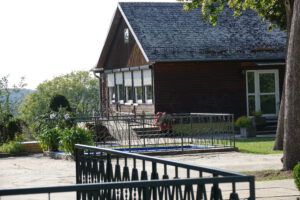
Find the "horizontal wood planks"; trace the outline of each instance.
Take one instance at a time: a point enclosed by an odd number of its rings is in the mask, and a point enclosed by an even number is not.
[[[282,66],[266,67],[250,67],[242,66],[241,62],[227,61],[218,62],[187,62],[165,63],[155,63],[154,68],[155,108],[155,112],[184,113],[194,112],[215,113],[231,113],[235,114],[235,117],[242,115],[246,115],[247,111],[246,96],[246,83],[244,70],[251,69],[280,69],[280,84],[282,87],[282,83],[284,74],[284,69]]]
[[[104,65],[106,70],[107,69],[111,69],[129,67],[130,67],[142,65],[148,64],[147,63],[133,36],[131,32],[129,30],[129,43],[125,43],[124,40],[124,29],[128,27],[126,23],[123,18],[121,18],[114,36],[113,35],[113,40],[109,50],[109,52]]]

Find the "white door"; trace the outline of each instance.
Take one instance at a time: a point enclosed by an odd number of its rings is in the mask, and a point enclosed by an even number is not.
[[[275,117],[278,115],[279,107],[279,91],[278,70],[250,70],[246,72],[247,101],[247,112],[248,116],[251,116],[254,110],[260,110],[265,117]]]

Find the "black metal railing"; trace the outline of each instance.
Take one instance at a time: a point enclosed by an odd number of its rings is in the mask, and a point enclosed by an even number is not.
[[[104,118],[96,116],[92,117],[83,117],[71,118],[75,123],[73,124],[89,127],[94,133],[95,145],[100,147],[128,151],[132,152],[139,151],[176,150],[182,151],[191,149],[226,148],[235,148],[234,125],[234,118],[232,114],[189,113],[183,114],[172,114],[161,118],[157,115],[121,115],[123,116],[113,115],[108,118]]]
[[[107,149],[82,145],[76,145],[76,183],[81,184],[89,184],[105,182],[121,182],[142,181],[139,187],[129,187],[126,191],[117,189],[113,189],[109,191],[103,190],[89,193],[83,192],[77,192],[77,199],[84,199],[88,196],[92,196],[110,199],[122,199],[125,197],[119,194],[127,194],[129,198],[136,197],[135,199],[208,199],[209,195],[211,199],[223,199],[222,197],[228,196],[229,199],[239,199],[236,185],[237,183],[248,182],[249,194],[243,198],[255,199],[254,182],[254,177],[232,172],[194,165],[173,161],[138,154],[130,153]],[[147,185],[154,180],[163,180],[157,185]],[[227,182],[227,187],[223,193],[221,185],[226,186]],[[228,187],[228,182],[232,185]],[[210,189],[207,187],[212,184]]]
[[[79,200],[114,200],[112,199],[121,200],[141,200],[167,200],[171,199],[186,200],[198,200],[207,199],[216,200],[225,199],[236,200],[241,198],[255,200],[255,190],[254,177],[237,173],[173,161],[137,154],[83,145],[76,145],[76,185],[49,187],[13,189],[0,190],[0,197],[9,195],[34,194],[46,193],[50,199],[53,193],[76,192],[76,199]]]

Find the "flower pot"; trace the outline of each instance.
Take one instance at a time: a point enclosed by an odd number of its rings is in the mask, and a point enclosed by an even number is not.
[[[240,134],[241,138],[256,137],[256,135],[255,128],[253,127],[240,127]]]
[[[256,128],[264,128],[266,125],[266,118],[264,117],[254,117],[253,123]]]

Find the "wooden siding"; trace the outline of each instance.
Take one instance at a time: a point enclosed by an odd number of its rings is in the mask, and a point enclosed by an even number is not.
[[[249,69],[280,69],[280,84],[282,87],[284,72],[284,68],[279,66],[273,67],[264,67],[244,66],[239,62],[187,62],[165,63],[156,63],[154,66],[155,112],[183,113],[187,112],[220,113],[232,113],[236,116],[246,115],[247,111],[246,96],[246,83],[244,70]]]
[[[110,47],[108,55],[106,58],[104,66],[105,66],[105,69],[110,69],[121,68],[137,66],[143,65],[147,64],[147,63],[142,53],[133,36],[131,32],[129,30],[129,43],[125,43],[124,40],[124,29],[128,27],[126,23],[123,18],[121,18],[114,36],[112,37],[114,38]]]

